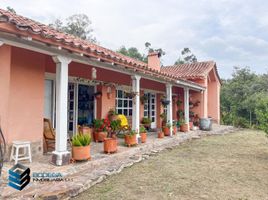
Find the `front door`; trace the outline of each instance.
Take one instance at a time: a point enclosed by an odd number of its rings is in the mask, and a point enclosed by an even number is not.
[[[68,90],[68,131],[70,135],[71,136],[77,132],[77,126],[80,125],[84,125],[91,126],[93,122],[94,116],[94,86],[84,85],[83,84],[69,83]]]
[[[147,117],[151,119],[151,128],[156,128],[156,94],[154,93],[145,93],[144,96],[145,94],[148,98],[148,100],[144,102],[144,117]]]

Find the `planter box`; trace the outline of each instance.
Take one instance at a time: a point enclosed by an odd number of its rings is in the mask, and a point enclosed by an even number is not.
[[[129,147],[133,145],[136,145],[137,143],[136,138],[136,134],[134,135],[125,135],[124,140],[125,138],[125,144]]]
[[[145,131],[144,133],[140,133],[141,138],[141,142],[144,143],[146,142],[147,137],[147,133]]]

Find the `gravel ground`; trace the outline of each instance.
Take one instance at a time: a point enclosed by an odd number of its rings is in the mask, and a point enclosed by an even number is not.
[[[207,137],[183,144],[171,150],[164,151],[144,161],[124,170],[119,174],[112,176],[81,194],[74,199],[89,199],[108,200],[131,199],[135,200],[148,199],[160,200],[165,199],[195,200],[199,199],[242,200],[268,200],[268,141],[263,132],[248,130],[244,130],[233,134]]]

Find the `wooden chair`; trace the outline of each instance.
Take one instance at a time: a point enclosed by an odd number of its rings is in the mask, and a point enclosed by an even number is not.
[[[44,153],[47,153],[49,149],[50,148],[55,149],[55,132],[53,128],[52,127],[50,120],[46,118],[44,118],[43,123],[44,128],[43,131],[44,140],[43,144],[44,148]]]
[[[50,147],[53,151],[55,148],[55,131],[52,127],[52,125],[49,119],[45,118],[44,117],[43,122],[44,129],[43,132],[44,140],[43,144],[44,148],[44,153],[47,153]],[[71,148],[72,143],[71,145],[71,140],[69,134],[67,134],[67,145],[68,143]]]

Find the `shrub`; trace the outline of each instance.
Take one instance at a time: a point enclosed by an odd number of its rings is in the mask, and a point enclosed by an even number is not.
[[[72,145],[75,146],[86,146],[90,145],[91,141],[91,136],[88,134],[77,134],[73,136],[72,139]]]

